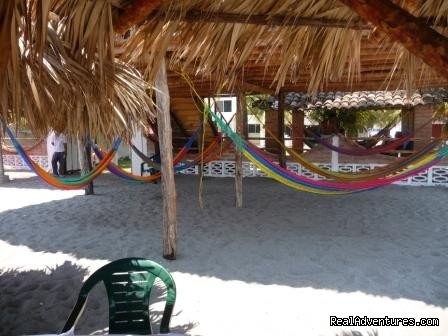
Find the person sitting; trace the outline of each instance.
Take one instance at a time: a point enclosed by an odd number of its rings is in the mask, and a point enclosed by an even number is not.
[[[64,177],[65,173],[67,147],[67,143],[65,135],[60,132],[55,130],[50,137],[51,144],[53,147],[54,151],[51,162],[52,164],[53,175]]]

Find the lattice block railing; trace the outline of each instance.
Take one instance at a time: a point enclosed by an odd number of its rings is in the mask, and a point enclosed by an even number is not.
[[[432,184],[437,185],[439,184],[444,185],[442,184],[448,185],[448,167],[444,166],[436,166],[431,168],[428,173],[429,177],[430,180]]]
[[[428,170],[416,175],[394,183],[397,184],[403,185],[430,186],[439,185],[448,187],[448,166],[434,166]],[[235,161],[213,161],[205,165],[204,170],[204,175],[214,177],[234,177],[235,171]],[[300,175],[317,180],[321,180],[325,178],[303,167],[299,163],[290,162],[286,164],[288,170]],[[338,171],[345,172],[361,172],[370,170],[383,165],[379,164],[340,164],[338,167]],[[248,162],[243,162],[243,171],[244,177],[266,177],[267,175],[252,163]],[[196,166],[180,172],[182,174],[198,174],[198,168]],[[331,166],[330,164],[326,164],[318,163],[319,166],[330,171]]]
[[[30,170],[28,166],[22,159],[19,155],[3,155],[3,159],[5,170]],[[31,157],[37,164],[45,169],[47,169],[48,165],[48,157],[46,156],[34,156],[32,155]]]
[[[395,183],[396,184],[404,185],[427,186],[448,186],[448,166],[434,166],[428,170],[416,175]],[[212,177],[234,177],[235,171],[235,161],[213,161],[204,165],[204,175]],[[28,166],[24,163],[20,156],[16,155],[3,155],[5,170],[29,170]],[[337,169],[342,172],[355,172],[366,171],[381,166],[380,164],[340,164]],[[286,164],[288,170],[306,177],[318,180],[324,179],[324,178],[294,162],[290,162]],[[252,163],[245,161],[243,164],[243,173],[245,177],[266,177],[267,175]],[[48,156],[32,156],[32,159],[38,163],[42,167],[46,169],[48,165]],[[195,175],[199,174],[199,166],[194,166],[179,172],[182,174],[191,174]],[[319,167],[330,170],[331,166],[330,164],[318,163]]]

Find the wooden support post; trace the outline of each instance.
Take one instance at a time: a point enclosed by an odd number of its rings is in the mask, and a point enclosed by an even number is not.
[[[435,104],[427,104],[423,105],[418,105],[414,107],[414,116],[413,123],[414,129],[413,133],[415,138],[413,149],[418,150],[422,148],[431,140],[432,134],[432,118],[434,111]]]
[[[176,259],[177,249],[176,194],[173,165],[172,144],[172,131],[170,117],[170,97],[168,88],[166,66],[165,61],[162,61],[156,77],[155,85],[156,89],[156,98],[157,116],[158,134],[161,158],[161,187],[163,198],[163,258],[171,260]]]
[[[8,182],[9,182],[9,176],[7,175],[5,175],[4,167],[3,154],[2,142],[3,136],[3,129],[4,127],[2,122],[0,119],[0,185],[5,183]]]
[[[401,130],[402,128],[401,134],[402,136],[410,133],[414,133],[415,129],[414,124],[414,120],[415,112],[414,107],[408,107],[410,108],[403,107],[401,113],[401,119],[402,117],[401,126]],[[412,150],[414,145],[414,141],[409,141],[411,142],[407,142],[401,146],[401,149],[408,150]],[[415,134],[412,136],[415,137]]]
[[[277,112],[273,109],[271,108],[265,111],[265,127],[275,134],[275,133],[278,128]],[[266,150],[272,153],[277,153],[278,144],[266,131],[266,137],[265,146]]]
[[[160,146],[159,133],[159,129],[157,119],[154,124],[155,131],[157,134],[157,140],[154,144],[155,153],[156,157],[160,158]]]
[[[402,132],[403,134],[407,134],[415,132],[414,131],[414,117],[415,113],[414,111],[414,107],[403,107],[401,112],[401,116],[402,122],[401,120],[402,126],[401,124]]]
[[[81,176],[89,173],[93,168],[91,160],[91,149],[89,145],[85,135],[78,137],[78,154],[80,169]],[[84,189],[85,191],[85,195],[94,195],[94,185],[92,180]]]
[[[242,112],[243,114],[242,116],[243,120],[243,133],[244,139],[248,140],[248,113],[247,109],[246,100],[243,101],[245,102],[244,107]]]
[[[236,204],[236,208],[242,208],[243,204],[243,165],[242,154],[236,147],[235,152],[235,182]],[[244,138],[244,116],[246,108],[246,97],[244,93],[239,93],[237,97],[236,125],[236,133]]]
[[[304,111],[299,110],[297,111],[293,111],[292,114],[292,146],[294,150],[300,153],[304,152],[303,151],[304,143]]]
[[[284,105],[285,97],[284,92],[280,91],[278,98],[279,105],[278,106],[278,129],[277,136],[280,141],[284,146],[285,121],[284,123],[285,115],[285,103]],[[284,148],[282,146],[278,145],[279,149],[279,163],[281,167],[286,168],[286,156]]]

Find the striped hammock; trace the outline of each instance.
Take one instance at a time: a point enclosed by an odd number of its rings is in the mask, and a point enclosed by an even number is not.
[[[75,178],[59,178],[54,176],[38,165],[26,152],[14,136],[11,130],[6,126],[6,132],[18,153],[31,170],[45,182],[57,188],[67,190],[79,189],[83,188],[91,182],[103,172],[112,160],[122,140],[118,139],[115,140],[111,150],[102,158],[100,162],[93,170],[86,174]]]

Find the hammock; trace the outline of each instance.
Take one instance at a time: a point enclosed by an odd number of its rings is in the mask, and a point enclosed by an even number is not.
[[[273,162],[269,161],[257,147],[248,143],[239,136],[224,123],[220,119],[214,112],[208,109],[208,113],[210,113],[221,128],[233,141],[238,149],[252,162],[269,176],[293,188],[318,194],[331,195],[343,194],[361,191],[375,188],[398,181],[419,173],[427,169],[448,155],[448,147],[444,146],[435,153],[430,154],[421,159],[412,166],[407,168],[398,174],[386,178],[360,182],[343,182],[323,181],[315,180],[293,173]]]
[[[375,135],[371,136],[371,139],[367,139],[362,141],[361,143],[356,143],[359,145],[365,148],[371,148],[375,146],[379,143],[379,141],[383,140],[388,137],[387,136],[392,128],[396,125],[399,118],[396,116],[395,118],[384,127],[380,130]]]
[[[151,167],[159,171],[160,171],[160,163],[156,162],[153,158],[146,155],[135,146],[134,144],[130,143],[131,148],[141,160],[148,164]],[[177,161],[180,162],[185,158],[193,143],[197,138],[201,129],[202,129],[204,123],[204,119],[202,121],[181,151],[182,158]],[[226,146],[222,146],[221,151],[217,152],[214,157],[210,157],[205,160],[204,158],[204,163],[212,161],[220,157],[225,151],[229,149],[232,143],[231,141],[228,141]],[[203,152],[203,156],[208,156],[215,146],[214,147],[215,142],[217,144],[221,142],[221,135],[217,135],[211,143]],[[201,157],[198,157],[189,163],[187,168],[190,167],[201,161]],[[230,120],[225,124],[229,125],[235,116],[233,115]],[[199,113],[204,113],[203,112],[198,109]],[[154,131],[154,127],[151,123],[151,126]],[[190,163],[195,162],[195,164]],[[176,162],[176,160],[173,161]]]
[[[409,165],[417,161],[437,147],[442,141],[432,141],[421,150],[418,152],[414,153],[410,156],[399,159],[389,164],[367,172],[357,172],[351,173],[337,172],[333,172],[323,168],[307,160],[298,153],[284,145],[275,135],[271,130],[264,125],[258,117],[256,117],[258,120],[264,127],[267,133],[284,149],[289,153],[294,160],[306,168],[322,176],[336,180],[343,181],[357,181],[370,180],[394,174],[402,170]]]
[[[423,161],[419,162],[419,166],[414,167],[394,176],[384,179],[379,179],[374,181],[362,182],[342,183],[326,181],[317,181],[292,173],[276,164],[262,157],[258,151],[254,148],[243,148],[244,155],[251,160],[254,164],[276,180],[296,189],[326,195],[346,193],[372,189],[398,181],[419,173],[427,169],[441,160],[444,155],[445,157],[448,153],[447,149],[427,161]]]
[[[411,140],[412,136],[410,133],[403,136],[390,142],[386,143],[382,145],[369,148],[359,147],[348,148],[335,146],[326,140],[321,137],[310,131],[306,131],[312,135],[315,141],[324,146],[336,152],[343,154],[359,156],[366,156],[376,154],[380,154],[394,149],[402,145],[406,142]]]
[[[121,140],[119,139],[115,140],[112,149],[108,152],[94,169],[85,175],[75,178],[58,178],[47,172],[34,161],[25,151],[14,136],[10,129],[6,127],[6,131],[18,153],[33,172],[47,183],[57,188],[68,190],[79,189],[84,187],[101,174],[104,169],[106,168],[113,158],[120,144]]]
[[[304,159],[299,154],[288,148],[286,149],[293,159],[298,162],[303,166],[311,171],[327,178],[328,178],[340,181],[366,181],[388,176],[393,175],[404,169],[408,166],[419,160],[427,154],[434,150],[442,142],[438,141],[432,141],[421,150],[408,157],[402,158],[395,161],[384,166],[380,167],[364,172],[351,172],[347,173],[341,172],[332,172]]]
[[[200,123],[200,124],[192,135],[187,142],[179,152],[176,156],[174,160],[175,164],[184,159],[194,142],[197,138],[201,129],[202,129],[203,123]],[[156,170],[160,170],[160,165],[142,152],[134,145],[131,142],[130,145],[132,149],[140,159]]]
[[[207,160],[204,160],[205,163],[212,161],[221,156],[224,152],[228,150],[232,144],[232,141],[227,141],[225,145],[221,149],[220,151],[217,151],[213,157],[209,157],[210,153],[215,150],[218,144],[220,144],[222,139],[220,135],[217,135],[213,140],[208,147],[204,150],[203,155],[207,157]],[[134,150],[138,157],[148,164],[150,166],[157,170],[160,170],[160,164],[154,161],[149,157],[142,153],[139,149],[132,145],[130,147]],[[198,163],[202,160],[199,154],[195,159],[189,162],[193,162]],[[187,155],[183,155],[181,159],[176,161],[178,162],[182,161],[182,159]],[[189,164],[190,168],[192,166]],[[177,160],[172,160],[175,161]]]
[[[221,128],[233,141],[237,149],[241,151],[250,161],[269,176],[284,184],[296,189],[313,193],[327,195],[337,195],[351,193],[375,188],[401,180],[424,171],[441,160],[448,155],[448,146],[444,145],[437,152],[429,154],[397,174],[386,178],[378,179],[372,181],[354,182],[338,182],[325,180],[321,181],[308,178],[289,171],[264,157],[262,152],[255,146],[247,142],[237,134],[227,125],[208,107],[205,113],[209,113]],[[183,74],[181,76],[185,79],[196,96],[201,99],[187,75]]]
[[[133,174],[128,172],[118,165],[112,162],[110,162],[107,166],[110,172],[117,176],[122,178],[130,182],[152,182],[159,179],[162,173],[158,172],[155,174],[147,176],[142,176]],[[195,165],[201,161],[201,155],[199,155],[191,161],[185,163],[179,164],[182,159],[182,151],[180,151],[173,160],[174,169],[176,173],[191,167]],[[207,155],[207,157],[204,161],[204,163],[209,162],[217,158],[216,154],[212,156],[208,156],[216,149],[222,138],[219,136],[214,139],[214,140],[204,151],[204,155]],[[90,143],[96,155],[101,159],[105,156],[105,153],[97,146],[91,142]]]

